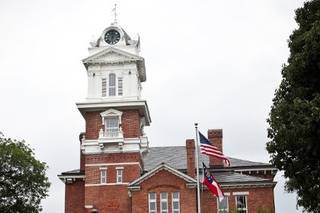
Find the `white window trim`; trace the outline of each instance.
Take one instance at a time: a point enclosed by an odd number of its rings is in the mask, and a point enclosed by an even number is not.
[[[117,167],[116,170],[116,183],[123,183],[123,172],[124,168],[122,167]],[[118,178],[121,178],[121,180],[120,182]]]
[[[100,184],[102,183],[94,184],[85,184],[85,187],[90,187],[105,186],[113,186],[122,185],[126,186],[130,184],[129,182],[125,182],[121,183],[108,183]]]
[[[247,191],[243,192],[233,192],[232,194],[236,196],[237,195],[249,195],[249,192]]]
[[[109,117],[113,117],[118,116],[119,118],[119,123],[121,126],[121,119],[123,112],[113,109],[108,109],[110,110],[107,110],[101,113],[100,114],[102,118],[102,123],[104,126],[105,122],[105,118]]]
[[[235,200],[236,208],[236,212],[238,210],[237,205],[237,196],[245,196],[246,198],[245,197],[246,205],[245,203],[246,207],[245,209],[242,208],[241,210],[246,210],[246,213],[248,213],[248,202],[247,204],[248,200],[248,196],[245,194],[237,194],[239,195],[235,195]]]
[[[160,195],[160,213],[164,213],[162,212],[165,211],[165,213],[168,213],[169,209],[168,208],[169,208],[168,201],[168,193],[166,192],[161,192]],[[166,210],[162,209],[162,202],[166,202],[167,208],[167,209]],[[166,199],[163,199],[161,195],[164,194],[166,195]]]
[[[99,168],[100,174],[100,184],[107,184],[107,175],[108,177],[107,172],[107,167],[101,167]],[[103,181],[103,177],[104,179],[106,181]],[[104,172],[104,176],[103,174]]]
[[[178,213],[180,213],[180,192],[173,192],[172,195],[172,213],[175,213],[173,212],[178,211]],[[178,202],[178,209],[174,209],[174,205],[173,204],[174,202]],[[178,193],[178,198],[174,198],[173,195],[174,193]]]
[[[102,119],[102,123],[104,126],[104,128],[101,128],[99,134],[99,138],[104,138],[109,136],[106,136],[106,127],[105,120],[108,118],[114,117],[118,117],[118,125],[119,123],[118,132],[119,130],[117,138],[123,138],[122,130],[121,126],[122,122],[122,116],[123,112],[113,109],[109,109],[101,113],[100,114]]]
[[[229,212],[229,199],[230,193],[224,193],[224,198],[227,198],[227,212]],[[219,198],[217,198],[217,212],[219,213],[219,205],[220,201],[219,203]]]
[[[118,136],[120,132],[120,126],[119,117],[117,116],[110,116],[104,118],[104,120],[105,125],[104,126],[104,136],[112,138],[117,137],[119,137]]]
[[[148,207],[149,213],[157,213],[157,194],[155,192],[149,192],[148,195]],[[153,202],[155,203],[155,210],[151,210],[150,207],[150,203]],[[151,193],[154,193],[155,195],[155,199],[150,199],[150,197]]]

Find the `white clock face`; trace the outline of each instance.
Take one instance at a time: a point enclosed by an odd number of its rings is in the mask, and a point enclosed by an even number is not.
[[[120,38],[120,33],[116,30],[112,29],[108,31],[107,31],[104,36],[104,38],[105,42],[111,45],[113,45],[119,42]]]

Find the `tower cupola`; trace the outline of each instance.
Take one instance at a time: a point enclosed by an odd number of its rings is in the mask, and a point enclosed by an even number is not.
[[[84,143],[82,145],[84,154],[102,153],[127,152],[142,152],[148,149],[148,140],[144,132],[144,127],[150,125],[151,120],[146,100],[141,99],[142,82],[146,81],[146,72],[144,58],[139,56],[140,46],[140,40],[139,35],[136,40],[132,39],[124,29],[115,21],[111,25],[104,29],[98,38],[90,43],[89,52],[89,56],[82,60],[87,72],[88,84],[87,96],[84,101],[77,103],[77,106],[86,121],[86,131]]]

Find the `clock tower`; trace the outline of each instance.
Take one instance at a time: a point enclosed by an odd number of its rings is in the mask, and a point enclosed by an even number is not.
[[[82,150],[85,155],[91,154],[130,153],[142,153],[148,146],[148,140],[143,130],[145,126],[149,126],[151,121],[146,100],[141,99],[141,83],[146,81],[146,74],[144,58],[139,56],[140,46],[140,39],[134,40],[118,25],[115,23],[105,29],[97,41],[90,42],[89,56],[82,61],[87,71],[88,83],[88,90],[86,99],[82,102],[78,102],[77,106],[86,121],[86,127],[85,138],[82,144]]]
[[[149,146],[148,139],[143,131],[145,126],[149,126],[151,122],[147,102],[141,98],[141,83],[146,81],[146,74],[144,58],[139,56],[140,48],[140,38],[134,40],[115,22],[105,29],[97,40],[90,42],[89,56],[82,61],[86,69],[88,80],[88,88],[87,95],[84,101],[76,103],[77,107],[85,120],[85,132],[80,135],[80,169],[63,173],[58,177],[66,183],[65,212],[131,212],[131,202],[128,190],[129,183],[140,177],[143,171],[143,165],[142,156]]]

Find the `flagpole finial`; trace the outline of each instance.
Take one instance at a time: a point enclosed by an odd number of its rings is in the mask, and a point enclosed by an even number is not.
[[[117,5],[115,2],[114,7],[112,10],[113,16],[114,16],[114,20],[112,24],[112,25],[117,24],[117,14],[118,16],[117,9]]]
[[[198,123],[194,123],[195,127],[197,128],[198,127]]]

